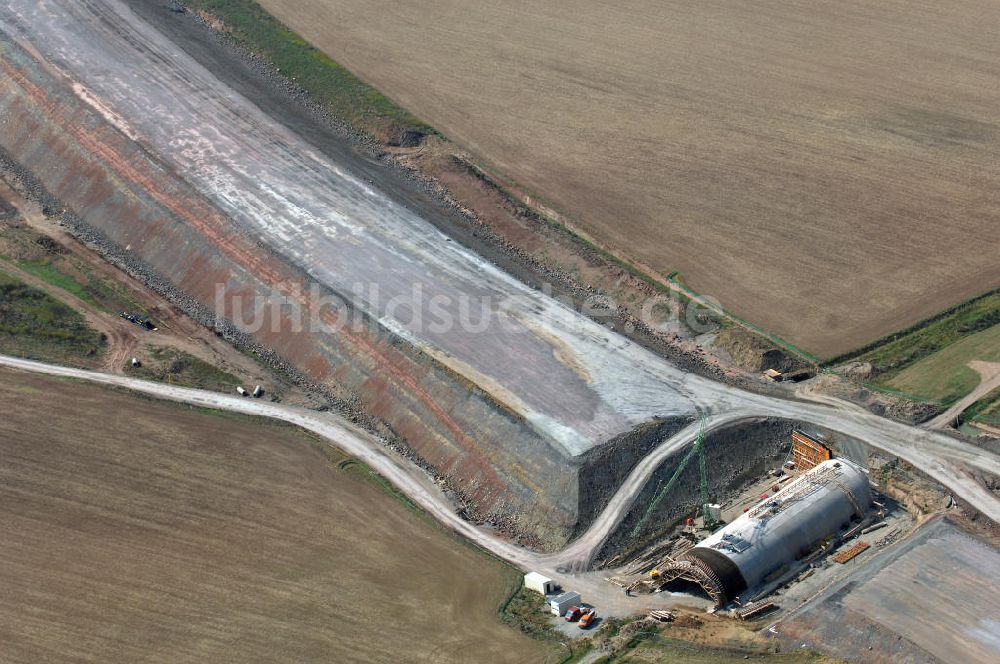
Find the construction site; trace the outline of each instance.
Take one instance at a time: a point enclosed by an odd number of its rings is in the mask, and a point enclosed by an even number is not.
[[[734,626],[775,648],[813,647],[852,661],[950,661],[935,630],[959,630],[959,661],[995,661],[997,599],[975,582],[976,570],[1000,571],[1000,447],[920,423],[913,413],[874,404],[860,383],[831,394],[813,388],[832,375],[823,366],[738,369],[709,359],[681,324],[653,333],[623,315],[604,319],[589,306],[602,288],[586,269],[569,280],[490,235],[471,213],[320,112],[284,74],[223,39],[211,16],[158,0],[8,0],[0,6],[0,200],[0,257],[6,300],[0,299],[0,366],[24,386],[29,373],[210,411],[213,441],[234,415],[305,430],[310,446],[348,456],[338,472],[363,464],[367,476],[397,502],[398,519],[419,518],[504,562],[492,594],[475,597],[489,621],[517,606],[555,642],[593,642],[687,623],[681,638],[697,638],[695,624]],[[368,627],[384,626],[361,579],[390,568],[362,555],[345,568],[353,583],[329,586],[348,607],[369,604]],[[477,581],[410,590],[407,601],[448,609],[438,626],[468,620],[452,590],[479,592]],[[191,492],[183,487],[192,473],[177,465],[162,492],[178,498],[165,508],[186,517],[189,504],[215,506],[211,480]],[[744,326],[700,307],[691,294],[670,303],[706,320],[699,343]],[[430,661],[470,661],[480,633],[437,651],[455,629],[426,644]],[[292,566],[272,571],[279,583],[273,597],[291,596],[308,585]],[[18,442],[38,412],[24,391],[11,390],[24,415],[5,440]],[[234,533],[232,570],[265,530],[252,527]],[[364,512],[373,503],[362,501],[344,538],[366,540]],[[256,488],[259,461],[243,465],[232,486]],[[225,472],[237,448],[193,465]],[[72,443],[74,425],[51,422],[52,438]],[[75,559],[68,554],[37,573],[55,577]],[[28,562],[51,547],[40,536],[36,547],[14,552]],[[320,478],[327,456],[314,456],[304,474]],[[25,624],[18,637],[32,645],[41,628]],[[313,504],[290,488],[287,505]],[[78,600],[98,614],[104,609],[84,594]],[[95,467],[107,453],[96,437]],[[507,578],[514,589],[498,613]],[[298,535],[271,537],[279,549]],[[232,502],[250,510],[259,496]],[[46,460],[39,457],[36,476],[46,478]],[[960,611],[947,605],[956,596],[966,598]],[[82,503],[107,492],[81,491]]]
[[[764,461],[736,478],[718,460],[719,436],[706,436],[703,421],[695,444],[663,465],[663,478],[649,481],[656,489],[638,502],[600,553],[596,566],[604,570],[604,581],[621,589],[623,599],[612,607],[593,606],[585,595],[533,573],[525,579],[525,586],[544,594],[563,634],[574,635],[571,624],[591,612],[647,609],[638,622],[648,626],[667,624],[693,609],[738,621],[784,647],[823,647],[835,642],[837,655],[852,660],[863,655],[863,661],[922,661],[924,637],[914,640],[924,629],[945,631],[956,620],[945,604],[922,603],[923,612],[902,631],[890,624],[880,624],[876,609],[851,613],[838,602],[835,589],[853,588],[858,579],[883,578],[886,567],[905,567],[907,582],[930,585],[928,592],[939,598],[951,584],[963,585],[966,572],[950,577],[939,568],[956,554],[940,544],[939,536],[975,543],[967,556],[980,557],[976,565],[1000,566],[998,551],[964,531],[956,501],[945,489],[908,472],[898,461],[858,441],[816,430],[804,431],[787,422],[740,430],[744,441],[761,455],[747,457]],[[838,631],[835,620],[815,637],[816,616],[847,611],[853,621],[882,639],[862,654],[854,636]],[[969,661],[989,661],[997,653],[982,629],[964,643]],[[996,606],[992,598],[979,591],[966,609],[971,617],[978,611],[987,614]],[[883,596],[865,591],[865,597],[876,604]],[[913,557],[922,557],[927,568],[914,566]],[[956,567],[971,572],[972,567],[956,562]]]
[[[686,461],[697,454],[700,471],[701,514],[684,518],[683,524],[664,542],[641,554],[621,582],[627,592],[646,593],[686,590],[709,597],[717,609],[733,605],[736,615],[745,618],[765,610],[772,592],[829,560],[844,564],[870,546],[858,536],[887,527],[889,514],[883,502],[877,501],[865,468],[846,458],[835,458],[823,443],[799,431],[793,431],[790,458],[740,494],[723,504],[709,502],[703,441],[700,437],[670,480],[680,476]],[[631,532],[639,535],[656,506],[653,502]],[[669,480],[656,497],[662,500],[674,486]]]

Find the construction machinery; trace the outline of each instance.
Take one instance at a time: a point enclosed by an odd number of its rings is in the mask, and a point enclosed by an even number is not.
[[[119,312],[120,317],[148,331],[157,331],[158,329],[149,318],[139,315],[130,313],[126,311]]]
[[[704,450],[706,418],[703,414],[701,419],[699,434],[692,448],[683,458],[675,471],[668,481],[659,490],[642,517],[633,529],[630,537],[634,538],[641,534],[651,516],[663,499],[671,490],[693,457],[697,454],[700,479],[700,501],[705,528],[712,529],[718,522],[716,509],[710,509],[711,504],[707,475],[707,464]]]

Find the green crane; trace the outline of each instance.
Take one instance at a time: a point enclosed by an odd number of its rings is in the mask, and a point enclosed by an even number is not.
[[[701,419],[699,434],[691,450],[686,454],[669,480],[659,490],[647,509],[643,516],[632,530],[631,537],[635,538],[642,532],[652,514],[670,491],[693,457],[698,456],[700,480],[700,495],[705,527],[710,528],[716,524],[709,513],[708,506],[711,503],[707,478],[706,458],[704,452],[705,430],[706,419],[704,414]]]

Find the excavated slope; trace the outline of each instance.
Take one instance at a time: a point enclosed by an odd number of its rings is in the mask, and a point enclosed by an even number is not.
[[[226,83],[222,69],[232,68],[245,84],[258,75],[209,40],[201,48],[216,48],[217,66],[209,69],[118,0],[10,0],[0,10],[0,111],[4,120],[0,146],[90,227],[146,271],[149,281],[176,287],[190,307],[215,310],[228,319],[245,319],[252,299],[278,295],[300,305],[307,323],[296,331],[288,308],[265,307],[256,318],[253,337],[313,379],[357,396],[363,408],[385,422],[474,506],[480,516],[504,523],[542,546],[558,545],[577,527],[580,505],[578,470],[588,464],[588,449],[613,439],[643,448],[651,443],[642,433],[627,434],[652,419],[680,423],[719,400],[723,387],[683,372],[649,352],[514,279],[458,244],[446,241],[429,222],[384,190],[402,185],[359,177],[345,152],[334,159]],[[336,310],[307,296],[312,283],[351,302],[370,324],[327,331],[312,329],[312,320],[336,324]],[[188,21],[194,20],[163,12],[163,20]],[[477,312],[484,302],[488,325]]]

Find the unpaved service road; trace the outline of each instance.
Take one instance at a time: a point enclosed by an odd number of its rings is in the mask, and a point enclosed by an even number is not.
[[[938,429],[944,429],[951,426],[955,419],[975,402],[985,397],[993,391],[1000,387],[1000,363],[986,362],[977,360],[969,363],[969,367],[978,372],[982,379],[980,383],[975,389],[944,412],[924,424],[927,428]]]
[[[463,247],[445,240],[430,223],[333,161],[230,87],[118,0],[9,0],[0,10],[0,31],[62,73],[74,94],[99,112],[103,118],[168,164],[229,217],[326,286],[349,298],[386,328],[399,335],[522,417],[571,457],[652,418],[693,414],[699,409],[720,412],[744,407],[753,397],[681,371],[668,362],[514,279]],[[492,323],[484,327],[478,308],[483,303]]]
[[[780,0],[692,2],[688,0],[501,0],[490,2],[363,0],[259,0],[260,4],[341,63],[538,196],[567,212],[593,237],[664,274],[676,269],[695,290],[714,296],[735,313],[821,356],[850,350],[999,284],[1000,138],[996,110],[1000,104],[1000,6],[991,0]]]
[[[530,423],[570,457],[654,417],[694,415],[698,410],[765,415],[777,410],[795,418],[794,408],[773,408],[770,401],[679,370],[673,364],[520,282],[463,247],[448,241],[427,221],[331,159],[236,92],[119,0],[9,0],[0,10],[0,30],[25,49],[62,73],[74,94],[131,139],[158,156],[229,217],[326,286],[349,298],[384,326],[469,381]],[[478,307],[485,302],[489,325],[484,325]]]
[[[589,529],[569,546],[554,554],[539,554],[514,545],[472,525],[457,515],[448,499],[421,469],[389,453],[381,441],[331,413],[322,413],[206,391],[183,388],[125,377],[44,364],[0,355],[0,365],[31,372],[78,378],[106,385],[121,386],[144,394],[200,406],[274,418],[296,425],[320,435],[330,443],[372,467],[438,521],[499,556],[523,568],[544,571],[557,580],[587,569],[592,558],[626,513],[647,480],[666,457],[692,443],[698,434],[698,426],[693,424],[662,443],[638,465]],[[953,491],[958,497],[1000,524],[1000,499],[970,476],[964,468],[973,467],[1000,477],[1000,457],[944,435],[901,424],[872,415],[838,411],[827,406],[771,400],[765,403],[712,415],[706,422],[707,432],[762,415],[794,418],[811,422],[848,434],[909,462]],[[617,590],[588,574],[572,578],[572,587],[585,588],[589,597],[618,596]]]

